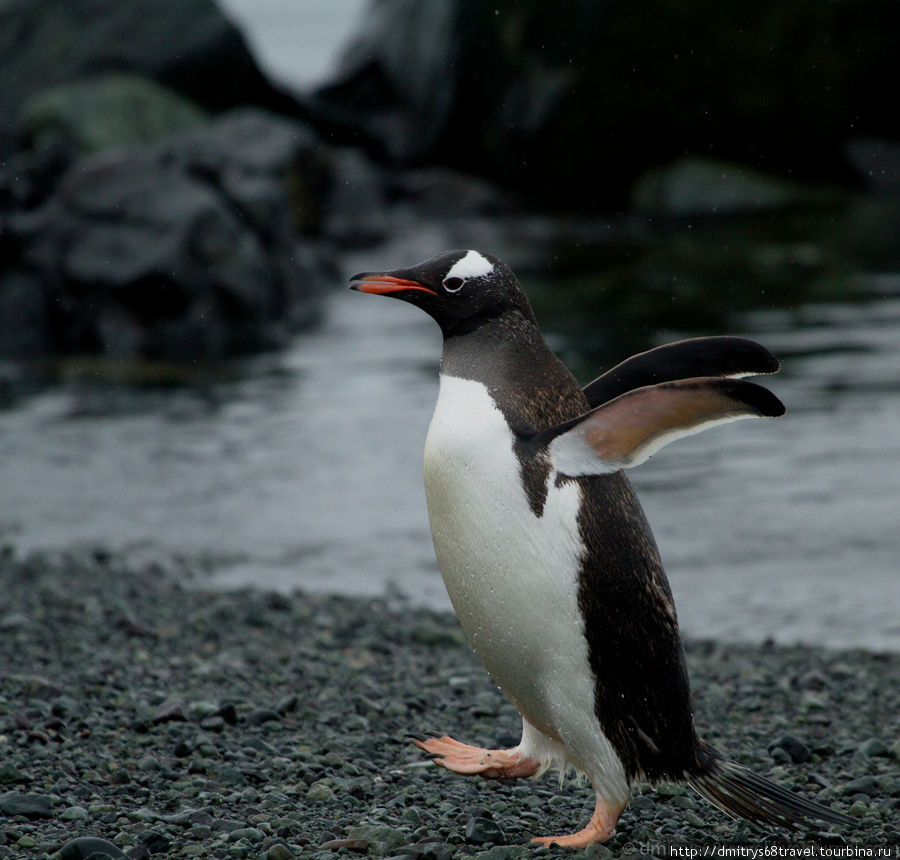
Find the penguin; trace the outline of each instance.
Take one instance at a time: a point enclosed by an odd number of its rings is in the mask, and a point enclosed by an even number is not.
[[[768,389],[738,377],[777,372],[780,361],[757,342],[735,337],[696,338],[666,345],[630,358],[582,388],[544,340],[529,302],[509,266],[490,253],[454,249],[408,268],[357,274],[349,284],[353,290],[401,299],[431,315],[443,333],[438,399],[425,442],[424,473],[428,514],[437,561],[453,606],[469,642],[492,677],[522,716],[522,740],[512,749],[482,749],[445,736],[410,736],[438,765],[459,774],[505,779],[539,775],[551,767],[586,775],[596,800],[588,823],[577,832],[533,840],[576,848],[609,840],[638,780],[685,782],[726,813],[755,822],[791,826],[808,818],[849,826],[853,819],[778,786],[727,758],[699,738],[693,722],[688,674],[672,595],[651,529],[624,470],[640,464],[670,441],[737,418],[782,416],[785,407]]]

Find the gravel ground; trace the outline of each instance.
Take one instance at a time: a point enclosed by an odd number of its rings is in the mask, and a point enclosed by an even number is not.
[[[492,745],[517,743],[518,715],[488,680],[451,616],[411,609],[398,599],[371,601],[252,592],[222,593],[200,589],[191,566],[84,552],[17,558],[7,551],[0,566],[0,856],[64,858],[122,856],[317,858],[355,856],[436,858],[597,857],[662,853],[666,846],[735,843],[751,846],[818,844],[900,845],[900,655],[692,643],[688,650],[699,732],[731,757],[859,819],[855,832],[787,834],[733,822],[682,786],[640,787],[612,842],[579,852],[523,844],[533,835],[568,832],[583,824],[593,806],[590,790],[573,780],[558,788],[555,776],[504,784],[458,777],[425,763],[404,738],[408,731],[442,730],[466,741]]]

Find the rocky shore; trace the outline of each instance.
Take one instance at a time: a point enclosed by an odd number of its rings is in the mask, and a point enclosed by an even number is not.
[[[591,804],[588,788],[573,781],[559,788],[554,777],[506,784],[460,778],[430,766],[405,740],[408,731],[441,730],[484,745],[516,743],[517,716],[471,654],[453,617],[411,608],[398,598],[369,601],[258,592],[221,593],[203,588],[203,571],[179,560],[149,561],[85,551],[18,558],[10,549],[0,561],[0,857],[312,857],[362,856],[423,858],[658,855],[668,847],[689,844],[900,844],[900,655],[823,651],[811,648],[688,643],[697,723],[703,736],[736,760],[859,819],[856,830],[788,834],[734,823],[682,786],[640,787],[612,842],[575,854],[525,844],[531,836],[566,831],[584,823]]]

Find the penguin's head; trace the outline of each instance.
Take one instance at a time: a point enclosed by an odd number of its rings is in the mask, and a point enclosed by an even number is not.
[[[469,328],[496,317],[510,310],[518,309],[528,318],[533,319],[531,308],[511,269],[495,256],[473,250],[456,250],[442,253],[411,267],[384,272],[369,272],[358,274],[351,279],[351,288],[361,292],[392,296],[416,305],[433,317],[447,334],[461,328]]]

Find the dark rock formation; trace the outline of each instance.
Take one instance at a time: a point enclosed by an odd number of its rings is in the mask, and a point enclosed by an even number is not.
[[[6,241],[9,265],[0,281],[0,310],[9,322],[0,341],[0,354],[24,356],[46,353],[84,353],[177,360],[213,359],[283,343],[287,335],[315,319],[322,256],[310,242],[321,220],[321,208],[330,173],[314,135],[302,125],[258,111],[231,112],[204,129],[147,146],[112,150],[76,161],[44,205],[32,212],[12,215]]]
[[[365,141],[390,162],[444,163],[498,180],[542,202],[589,209],[622,206],[634,179],[649,168],[689,155],[739,162],[766,171],[842,182],[856,178],[844,154],[847,142],[862,135],[891,139],[900,138],[900,116],[882,96],[887,82],[896,80],[897,34],[900,30],[900,5],[885,0],[744,4],[675,4],[659,0],[638,5],[617,0],[578,0],[573,3],[459,0],[379,0],[367,17],[367,28],[351,48],[336,80],[317,94],[315,105],[320,117],[353,141]]]
[[[0,155],[15,148],[19,111],[26,100],[43,89],[107,73],[128,73],[149,78],[183,95],[201,107],[213,112],[250,104],[289,113],[297,109],[294,101],[267,81],[253,59],[240,33],[211,0],[88,0],[5,0],[0,6]]]

